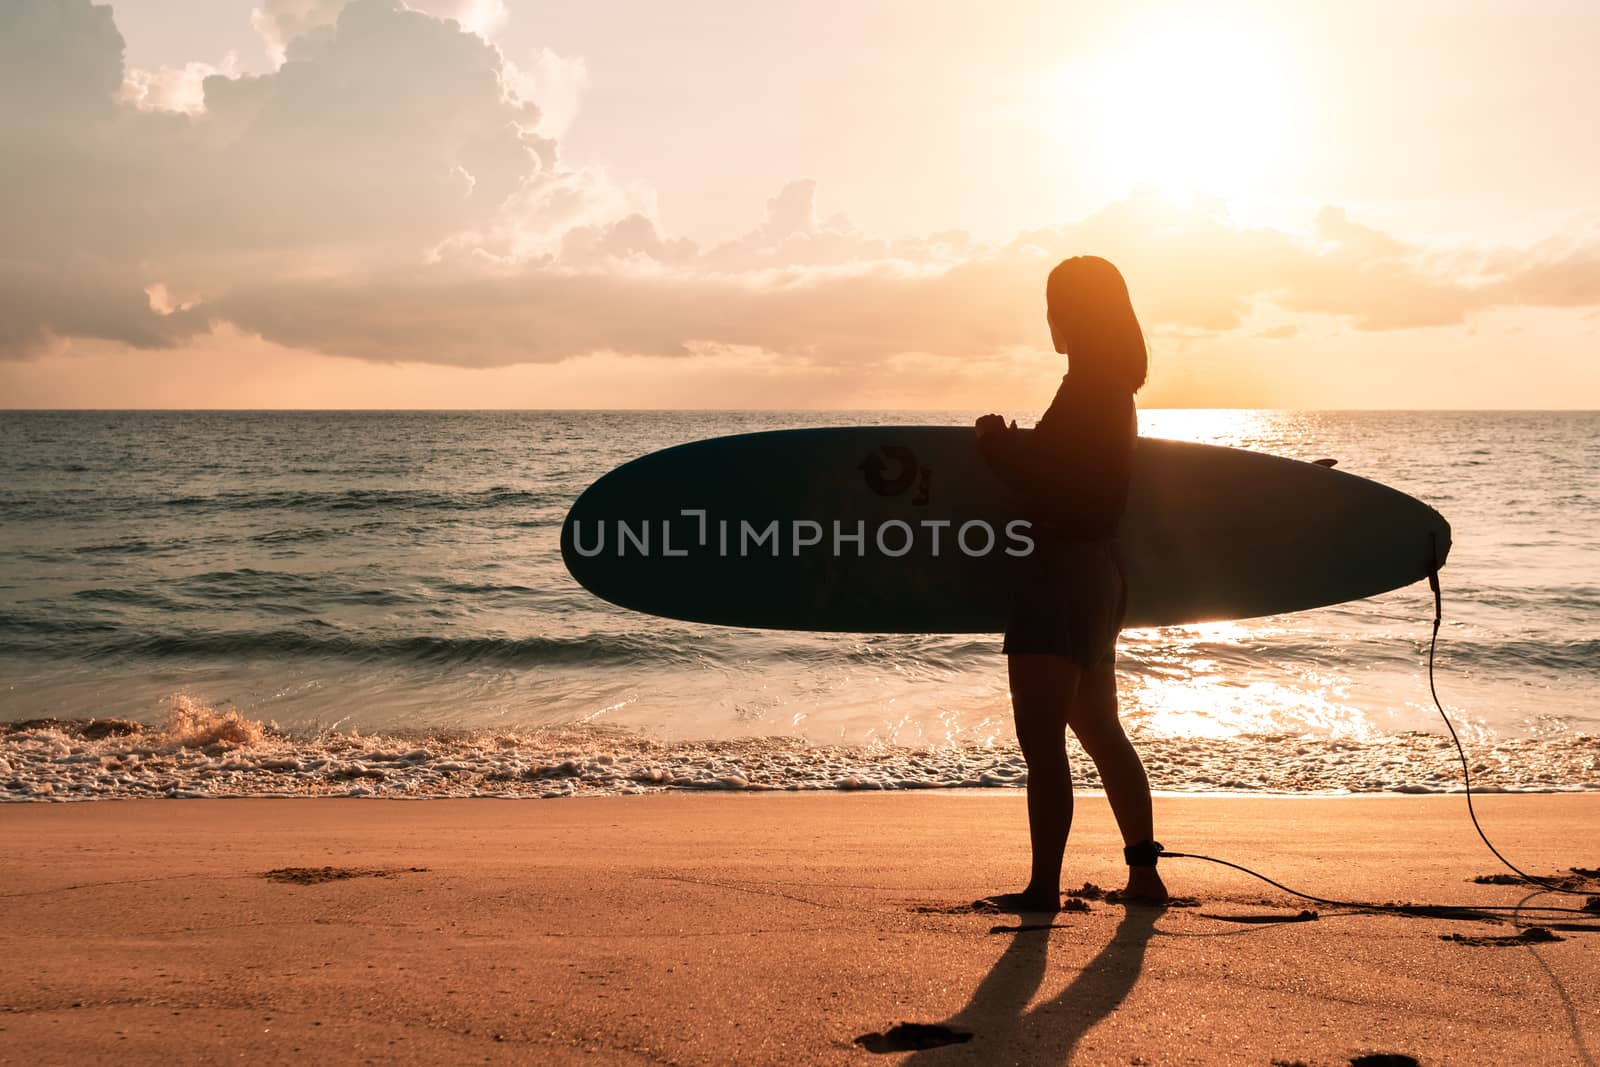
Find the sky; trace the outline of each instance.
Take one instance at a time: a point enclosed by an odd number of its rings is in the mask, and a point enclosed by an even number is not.
[[[1101,254],[1123,269],[1152,354],[1143,406],[1342,408],[1600,408],[1600,130],[1589,112],[1600,93],[1600,6],[1589,3],[1127,3],[816,0],[806,4],[633,0],[115,0],[0,0],[0,407],[237,408],[947,408],[1038,412],[1066,365],[1050,348],[1042,295],[1048,268],[1066,255]]]

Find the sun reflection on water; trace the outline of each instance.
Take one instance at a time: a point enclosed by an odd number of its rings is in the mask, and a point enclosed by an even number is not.
[[[1242,683],[1214,682],[1210,684],[1180,683],[1162,679],[1136,678],[1124,690],[1124,719],[1129,728],[1142,733],[1168,737],[1234,739],[1244,735],[1313,734],[1335,739],[1362,740],[1376,735],[1359,709],[1339,702],[1334,695],[1312,686],[1284,685],[1266,681]]]
[[[1275,412],[1243,409],[1149,409],[1140,411],[1140,433],[1145,436],[1239,447],[1279,436],[1273,431],[1272,422]]]
[[[1369,719],[1350,698],[1345,681],[1304,662],[1291,667],[1287,681],[1260,679],[1257,661],[1269,649],[1271,639],[1288,632],[1280,622],[1270,619],[1227,621],[1124,631],[1119,650],[1119,690],[1125,721],[1131,729],[1159,736],[1224,739],[1250,734],[1319,734],[1330,738],[1359,739],[1374,735]]]
[[[1224,739],[1246,734],[1319,734],[1332,738],[1360,739],[1373,735],[1371,726],[1340,681],[1306,662],[1272,664],[1274,642],[1296,632],[1280,617],[1124,631],[1121,638],[1119,686],[1125,720],[1131,729],[1159,736]],[[1294,455],[1304,452],[1304,428],[1296,425],[1297,413],[1234,409],[1151,409],[1140,412],[1141,435]],[[1286,678],[1260,678],[1263,666],[1275,666]]]

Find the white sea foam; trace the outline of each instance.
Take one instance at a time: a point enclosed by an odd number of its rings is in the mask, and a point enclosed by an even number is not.
[[[106,720],[40,721],[10,725],[0,736],[0,801],[51,801],[145,797],[355,796],[400,798],[499,797],[545,798],[671,791],[802,791],[1015,788],[1026,784],[1026,769],[1015,745],[994,743],[915,748],[888,745],[822,746],[783,736],[700,742],[664,741],[594,726],[537,729],[519,733],[465,732],[380,736],[335,732],[296,735],[179,697],[160,728]],[[1453,792],[1461,789],[1459,762],[1447,737],[1423,733],[1403,733],[1353,741],[1283,734],[1249,735],[1231,739],[1135,736],[1155,789],[1164,791],[1320,794]],[[1546,739],[1507,739],[1469,747],[1474,787],[1487,792],[1540,792],[1600,789],[1600,737],[1568,736]],[[1099,787],[1092,763],[1072,747],[1074,779],[1087,789]]]

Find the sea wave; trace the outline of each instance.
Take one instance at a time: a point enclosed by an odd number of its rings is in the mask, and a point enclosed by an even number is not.
[[[1026,767],[1014,744],[978,744],[925,747],[814,745],[786,736],[710,742],[666,742],[614,729],[570,725],[520,732],[292,733],[177,696],[159,727],[118,720],[39,720],[0,726],[0,801],[50,801],[145,797],[324,796],[549,798],[678,790],[797,791],[1019,788],[1027,782]],[[1157,791],[1316,794],[1444,793],[1461,791],[1460,767],[1449,739],[1428,733],[1403,733],[1356,741],[1281,734],[1246,735],[1230,739],[1135,737]],[[1486,792],[1600,791],[1600,737],[1501,740],[1469,751],[1475,790]],[[1092,763],[1072,747],[1074,773],[1080,787],[1099,788]]]
[[[94,508],[101,513],[160,516],[164,514],[211,515],[265,511],[289,511],[298,515],[328,513],[377,512],[387,513],[473,511],[503,508],[566,507],[571,495],[509,486],[494,486],[479,490],[454,492],[429,489],[393,489],[345,488],[323,491],[291,489],[224,490],[220,492],[171,495],[101,491],[95,495]],[[81,494],[70,492],[37,492],[29,494],[0,494],[0,501],[15,518],[33,520],[80,516],[85,509]]]
[[[830,635],[703,628],[628,614],[585,593],[564,570],[555,533],[567,506],[593,480],[636,455],[718,434],[838,424],[967,424],[971,412],[461,413],[10,413],[0,418],[0,721],[46,714],[141,716],[175,690],[239,702],[250,715],[388,729],[420,724],[498,727],[594,716],[670,739],[772,729],[836,741],[891,737],[986,737],[1009,716],[998,635]],[[1467,729],[1511,737],[1600,730],[1585,693],[1600,680],[1600,516],[1592,471],[1599,459],[1596,414],[1474,413],[1146,412],[1145,431],[1307,458],[1323,455],[1439,507],[1455,528],[1437,660],[1440,687]],[[1127,717],[1179,732],[1292,731],[1366,733],[1434,725],[1425,672],[1432,603],[1422,585],[1301,615],[1125,633],[1118,661]]]
[[[823,641],[770,636],[754,643],[747,632],[660,624],[626,631],[598,630],[559,636],[445,636],[433,633],[372,634],[343,630],[317,617],[319,606],[426,607],[435,603],[427,592],[388,588],[317,589],[288,575],[269,581],[246,571],[202,575],[161,594],[109,588],[82,591],[77,599],[89,605],[158,607],[167,621],[210,609],[211,604],[245,599],[258,615],[306,616],[292,626],[233,630],[168,627],[152,633],[91,613],[75,618],[45,618],[26,611],[0,611],[0,655],[74,655],[171,661],[297,657],[406,666],[491,665],[512,668],[552,665],[766,665],[796,669],[861,666],[929,671],[958,670],[992,662],[999,640],[993,635],[842,635]],[[1124,671],[1155,677],[1190,678],[1200,662],[1213,674],[1251,675],[1266,666],[1319,668],[1340,651],[1321,638],[1286,635],[1242,641],[1202,640],[1186,635],[1137,630],[1121,643],[1118,663]],[[1442,670],[1541,672],[1565,677],[1600,674],[1600,638],[1483,640],[1448,636],[1439,644],[1437,662]],[[1360,642],[1360,658],[1368,667],[1413,670],[1427,655],[1423,636],[1378,635]],[[475,596],[500,595],[511,600],[544,595],[526,586],[475,584]]]
[[[149,634],[145,635],[87,625],[56,628],[47,640],[43,633],[33,640],[0,639],[0,653],[33,652],[60,647],[62,635],[76,636],[98,656],[123,656],[162,660],[243,659],[293,656],[335,659],[351,663],[381,662],[426,666],[451,665],[494,665],[506,667],[533,667],[545,665],[655,665],[699,662],[705,658],[704,650],[691,644],[642,635],[597,635],[516,638],[472,637],[455,638],[427,635],[372,639],[290,629]],[[7,630],[0,619],[0,634]]]

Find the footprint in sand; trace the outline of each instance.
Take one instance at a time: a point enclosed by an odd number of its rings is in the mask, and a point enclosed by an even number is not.
[[[1243,914],[1231,915],[1215,913],[1200,913],[1200,917],[1210,919],[1246,924],[1262,924],[1293,923],[1319,921],[1319,913],[1313,910],[1302,910],[1295,914]]]
[[[405,873],[421,873],[430,870],[424,867],[396,868],[352,868],[326,866],[322,867],[289,867],[275,869],[260,873],[260,877],[271,881],[290,884],[309,885],[365,877],[386,878]]]
[[[1586,890],[1600,880],[1600,869],[1572,867],[1564,874],[1558,873],[1546,875],[1534,876],[1534,880],[1557,886],[1567,891]],[[1497,872],[1473,876],[1470,880],[1474,884],[1495,885],[1522,886],[1529,884],[1529,880],[1512,873]]]
[[[1557,942],[1566,940],[1548,929],[1541,927],[1528,927],[1513,935],[1465,935],[1457,933],[1439,935],[1441,940],[1479,947],[1502,947]]]
[[[1000,914],[1038,914],[1009,909],[983,901],[976,901],[971,903],[951,904],[920,904],[908,906],[908,911],[918,914],[962,915],[977,914],[991,915]],[[1069,899],[1063,901],[1059,909],[1062,912],[1088,912],[1092,909],[1083,900]]]
[[[1420,1067],[1419,1061],[1409,1055],[1394,1053],[1372,1053],[1352,1057],[1349,1062],[1352,1067]],[[1273,1059],[1270,1067],[1311,1067],[1303,1060],[1295,1060]]]
[[[901,1023],[882,1033],[869,1033],[856,1037],[853,1043],[862,1047],[867,1051],[880,1054],[930,1049],[971,1041],[974,1033],[937,1024]]]

